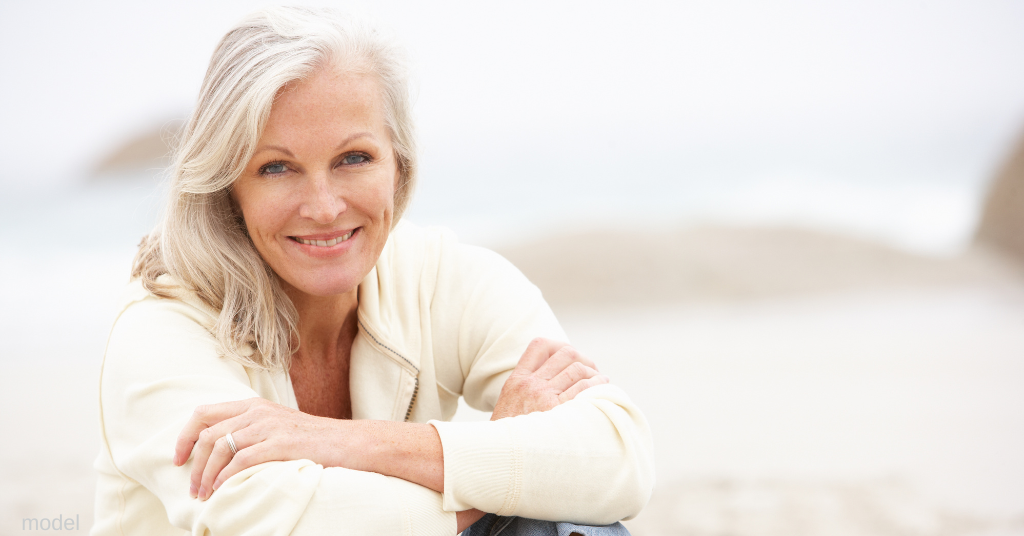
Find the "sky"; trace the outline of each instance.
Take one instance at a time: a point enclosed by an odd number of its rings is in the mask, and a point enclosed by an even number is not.
[[[471,229],[485,226],[541,231],[555,221],[619,227],[638,221],[804,222],[843,229],[923,250],[947,250],[968,241],[988,181],[1024,126],[1024,3],[1011,1],[868,1],[848,2],[535,2],[495,3],[386,1],[330,4],[376,19],[403,40],[412,56],[423,173],[419,196],[409,215]],[[221,34],[260,2],[6,2],[0,8],[6,30],[0,34],[0,69],[9,76],[0,88],[0,152],[8,166],[0,176],[0,196],[37,195],[80,188],[98,162],[128,139],[185,117],[191,109],[210,55]]]

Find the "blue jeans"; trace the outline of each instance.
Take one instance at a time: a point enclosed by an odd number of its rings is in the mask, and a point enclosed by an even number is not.
[[[571,536],[575,534],[582,536],[630,536],[628,530],[619,522],[610,525],[598,526],[577,525],[572,523],[543,521],[518,517],[501,517],[494,514],[487,514],[461,533],[465,536]]]

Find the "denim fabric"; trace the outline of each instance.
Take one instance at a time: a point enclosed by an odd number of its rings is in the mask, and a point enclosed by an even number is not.
[[[461,533],[465,536],[570,536],[577,534],[584,536],[630,536],[628,530],[619,522],[610,525],[598,526],[577,525],[572,523],[543,521],[518,517],[501,517],[494,514],[487,514]]]

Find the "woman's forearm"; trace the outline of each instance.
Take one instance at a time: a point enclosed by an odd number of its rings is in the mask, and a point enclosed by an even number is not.
[[[588,524],[608,524],[637,514],[648,501],[654,481],[653,460],[649,427],[642,414],[621,390],[612,385],[601,385],[586,391],[572,401],[550,410],[491,422],[431,422],[443,439],[446,477],[445,508],[455,511],[474,508],[498,514],[548,520],[571,520]]]
[[[435,428],[428,424],[364,420],[350,422],[359,427],[363,445],[356,454],[359,461],[352,460],[363,467],[349,467],[403,479],[440,493],[444,491],[444,476],[442,444]],[[457,512],[457,532],[459,534],[486,514],[475,509]]]
[[[402,479],[425,487],[440,493],[444,492],[444,467],[442,445],[435,428],[428,424],[370,420],[344,421],[347,426],[343,427],[344,439],[343,458],[339,460],[339,465],[353,469],[377,473]],[[345,430],[354,430],[355,434],[348,434]]]

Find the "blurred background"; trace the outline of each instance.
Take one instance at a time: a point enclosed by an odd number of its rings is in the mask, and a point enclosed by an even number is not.
[[[1024,4],[1014,1],[538,2],[492,3],[391,1],[334,3],[393,28],[413,57],[422,175],[408,219],[420,224],[449,226],[465,241],[494,248],[518,265],[544,291],[571,338],[647,411],[655,438],[659,484],[649,507],[628,525],[635,535],[925,535],[1024,534],[1024,144]],[[0,243],[0,430],[0,534],[21,533],[21,517],[79,516],[84,531],[92,520],[92,461],[99,449],[96,384],[105,341],[137,242],[158,220],[169,140],[190,111],[218,38],[258,2],[2,2],[0,84]],[[459,419],[483,417],[465,407]]]

